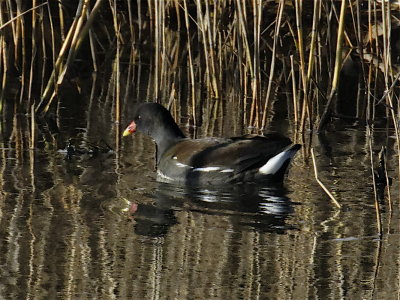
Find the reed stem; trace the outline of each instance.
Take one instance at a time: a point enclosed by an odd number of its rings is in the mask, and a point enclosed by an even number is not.
[[[317,167],[315,159],[314,152],[313,148],[311,148],[311,155],[313,163],[314,169],[315,178],[317,182],[333,202],[336,206],[337,208],[341,208],[341,206],[340,204],[332,194],[325,186],[319,178],[318,173]]]

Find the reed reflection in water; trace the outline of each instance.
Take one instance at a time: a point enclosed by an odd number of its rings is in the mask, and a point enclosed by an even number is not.
[[[7,299],[67,299],[159,299],[255,299],[285,299],[367,298],[392,299],[398,296],[399,218],[397,210],[391,211],[383,204],[384,237],[380,240],[377,235],[372,189],[368,175],[370,170],[363,131],[343,127],[336,132],[315,140],[317,158],[322,180],[328,183],[344,207],[341,211],[336,210],[314,181],[312,168],[302,163],[301,157],[296,159],[284,187],[234,186],[227,189],[190,189],[155,182],[154,145],[147,137],[139,135],[122,142],[121,153],[111,152],[94,157],[78,155],[69,160],[51,143],[34,151],[18,149],[18,145],[2,141],[1,164],[0,237],[2,254],[0,258],[0,294]],[[108,136],[107,123],[70,130],[75,133],[77,147],[84,147],[86,139],[99,140]],[[390,152],[388,166],[395,166],[395,156]],[[378,131],[374,140],[380,144],[385,138]],[[398,186],[395,182],[391,194],[397,197]],[[133,206],[130,213],[122,211]],[[70,125],[74,122],[68,114]]]

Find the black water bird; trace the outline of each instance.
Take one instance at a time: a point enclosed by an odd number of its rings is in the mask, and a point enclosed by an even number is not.
[[[185,137],[168,110],[158,103],[145,103],[138,106],[133,116],[133,120],[123,133],[124,137],[137,131],[150,136],[157,145],[157,155],[156,159],[157,169],[157,180],[165,182],[172,182],[193,185],[219,185],[231,183],[258,182],[282,182],[290,162],[296,153],[302,147],[298,144],[292,144],[290,139],[276,133],[267,134],[263,136],[257,135],[246,135],[228,138],[213,138],[191,139]]]

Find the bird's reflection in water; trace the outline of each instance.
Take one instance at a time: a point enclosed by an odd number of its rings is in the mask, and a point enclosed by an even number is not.
[[[140,204],[131,203],[130,212],[130,216],[135,222],[135,233],[148,236],[161,236],[166,234],[171,227],[178,223],[176,214],[182,211],[211,215],[218,217],[228,217],[232,223],[240,228],[240,230],[252,229],[269,232],[284,233],[286,230],[295,228],[285,223],[287,219],[294,211],[293,207],[294,203],[286,196],[287,190],[281,186],[276,186],[262,187],[255,185],[248,184],[214,188],[205,188],[183,187],[165,183],[160,183],[152,195],[154,198],[154,204]]]

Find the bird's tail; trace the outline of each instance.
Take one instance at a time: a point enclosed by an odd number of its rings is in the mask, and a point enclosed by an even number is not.
[[[273,176],[275,178],[283,178],[284,175],[292,159],[297,152],[301,148],[301,144],[294,144],[289,146],[279,153],[267,161],[263,166],[258,169],[260,174]]]

